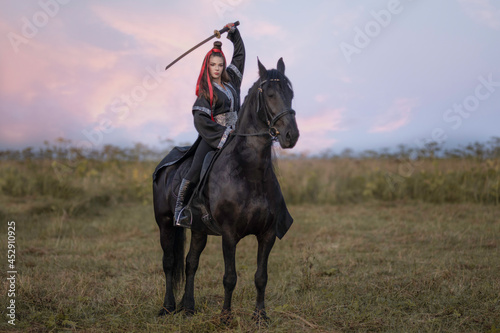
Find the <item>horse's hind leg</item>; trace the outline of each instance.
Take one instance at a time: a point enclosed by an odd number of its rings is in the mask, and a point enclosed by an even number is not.
[[[193,314],[195,309],[194,292],[194,281],[196,272],[198,268],[200,256],[206,245],[207,239],[207,234],[200,232],[192,231],[191,236],[190,249],[188,254],[186,258],[186,280],[185,291],[182,302],[184,310],[187,315]]]
[[[172,219],[166,218],[162,221],[164,222],[160,227],[160,241],[163,251],[163,258],[162,260],[165,277],[165,295],[162,308],[159,313],[160,316],[174,313],[176,309],[174,290],[181,281],[183,277],[182,274],[184,266],[184,250],[185,232],[183,228],[174,228],[172,225]]]
[[[267,316],[265,309],[265,291],[268,279],[267,268],[268,261],[269,255],[275,242],[276,235],[274,231],[258,236],[258,247],[257,270],[255,274],[255,284],[257,292],[256,306],[253,318],[258,322],[269,319]]]

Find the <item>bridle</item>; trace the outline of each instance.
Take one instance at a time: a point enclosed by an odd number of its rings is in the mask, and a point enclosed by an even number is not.
[[[288,114],[296,115],[296,113],[293,109],[289,108],[279,113],[273,117],[270,116],[270,112],[268,110],[267,104],[264,99],[263,94],[263,86],[268,80],[267,80],[260,81],[258,89],[258,95],[256,112],[259,116],[258,118],[267,124],[268,130],[264,132],[250,133],[232,133],[232,135],[241,136],[252,136],[271,135],[272,140],[276,140],[281,133],[279,131],[275,126],[276,122],[283,117]],[[281,80],[278,78],[270,78],[269,81],[279,82]],[[263,111],[264,117],[261,116]],[[261,105],[263,106],[261,110]]]

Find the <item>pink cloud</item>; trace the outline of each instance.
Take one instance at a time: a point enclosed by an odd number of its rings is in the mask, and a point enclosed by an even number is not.
[[[299,117],[300,126],[301,132],[309,133],[323,133],[342,130],[340,125],[342,120],[342,115],[345,111],[345,109],[324,109],[318,113],[312,116],[305,118]]]
[[[304,117],[298,116],[297,122],[300,130],[300,138],[296,147],[297,150],[311,152],[311,151],[318,152],[330,148],[333,144],[337,142],[337,139],[331,137],[332,132],[342,131],[346,129],[342,125],[343,114],[347,111],[343,108],[339,109],[324,109],[318,113],[310,117]]]
[[[119,9],[115,6],[111,5],[108,6],[104,3],[91,6],[94,13],[104,21],[109,26],[129,36],[133,36],[135,41],[139,44],[141,53],[162,57],[176,57],[200,41],[199,39],[206,36],[199,36],[199,31],[206,31],[206,26],[201,27],[203,20],[198,20],[192,17],[189,23],[184,17],[176,16],[169,16],[167,20],[164,13],[160,11],[156,12],[148,12],[147,15],[141,12],[132,11],[126,7]],[[203,9],[198,7],[198,11],[202,13]]]
[[[314,96],[314,100],[319,103],[323,103],[328,100],[328,97],[330,97],[326,94],[318,94]]]
[[[376,120],[374,125],[369,130],[370,133],[392,132],[406,125],[410,121],[411,113],[412,109],[416,106],[416,101],[413,99],[406,99],[402,98],[394,101],[392,106],[384,113],[378,116]]]
[[[480,24],[484,24],[488,26],[493,29],[498,30],[500,29],[500,9],[498,6],[498,4],[494,5],[495,1],[487,0],[458,0],[461,6],[465,13]]]
[[[256,21],[252,27],[252,35],[255,36],[278,36],[282,34],[283,33],[283,29],[279,26],[275,24],[269,22],[263,21]]]
[[[164,121],[164,132],[157,135],[169,136],[193,130],[191,108],[194,101],[194,85],[198,69],[189,61],[177,64],[175,69],[166,74],[163,69],[169,59],[173,59],[179,51],[173,45],[176,41],[161,36],[176,36],[172,33],[161,34],[157,31],[173,31],[179,22],[170,20],[161,24],[159,15],[152,15],[156,22],[149,16],[141,16],[142,22],[129,13],[125,16],[136,24],[119,17],[111,15],[108,10],[103,10],[107,23],[127,34],[134,34],[144,48],[139,50],[131,49],[124,51],[102,48],[61,35],[56,38],[31,38],[15,56],[5,58],[0,64],[0,93],[3,97],[2,113],[15,113],[15,117],[3,117],[0,127],[3,141],[13,143],[36,138],[51,139],[57,136],[83,136],[82,131],[91,131],[104,119],[109,120],[114,128],[140,131],[143,124]],[[131,100],[128,114],[109,114],[109,107],[117,99]],[[55,119],[49,127],[38,126],[41,119],[48,120],[41,115],[41,110]],[[160,53],[165,59],[165,63],[144,61],[153,58]],[[4,31],[15,30],[6,23],[1,23],[0,28]],[[16,102],[7,107],[5,103],[6,98]],[[186,45],[192,46],[188,39],[182,38]],[[136,61],[141,57],[144,62]],[[191,34],[186,29],[186,36]],[[170,121],[177,117],[177,122]]]

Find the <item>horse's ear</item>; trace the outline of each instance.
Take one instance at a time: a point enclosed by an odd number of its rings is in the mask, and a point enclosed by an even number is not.
[[[285,65],[283,59],[284,58],[280,58],[278,61],[277,65],[277,69],[280,73],[284,75],[285,71]]]
[[[261,78],[265,78],[267,75],[267,70],[262,64],[258,58],[259,77],[260,76]]]

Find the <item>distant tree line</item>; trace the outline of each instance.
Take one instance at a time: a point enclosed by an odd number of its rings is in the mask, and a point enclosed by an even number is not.
[[[323,151],[319,156],[320,158],[333,159],[343,158],[360,159],[423,159],[446,158],[474,158],[480,160],[500,158],[500,137],[493,137],[485,143],[479,142],[471,143],[465,146],[459,146],[455,148],[447,149],[443,148],[443,146],[436,142],[428,142],[423,147],[417,148],[410,147],[402,144],[398,145],[396,149],[383,148],[379,150],[365,150],[361,152],[356,152],[348,147],[337,154],[330,150]]]
[[[32,147],[28,147],[21,150],[0,150],[0,160],[72,160],[87,159],[99,161],[148,161],[161,159],[174,147],[172,139],[163,141],[165,147],[161,149],[157,148],[153,148],[141,143],[136,143],[131,147],[124,148],[113,145],[104,145],[100,148],[90,149],[80,148],[73,144],[71,140],[61,138],[57,138],[54,142],[44,141],[43,147],[36,148]]]
[[[163,141],[164,148],[153,148],[141,143],[136,143],[131,147],[124,148],[113,145],[105,145],[100,148],[92,149],[77,148],[70,139],[58,138],[53,142],[45,141],[43,147],[36,148],[28,147],[21,150],[0,150],[0,160],[70,160],[87,159],[101,161],[152,161],[161,160],[174,146],[174,142],[168,139]],[[473,158],[478,160],[495,159],[500,158],[500,137],[493,137],[485,143],[476,142],[450,149],[446,149],[436,142],[430,142],[419,148],[414,148],[401,144],[395,149],[384,148],[378,151],[374,150],[366,150],[358,152],[348,148],[337,154],[330,150],[325,150],[318,155],[312,156],[305,154],[297,154],[293,152],[283,151],[280,156],[286,159],[302,158],[306,159],[310,157],[326,159],[333,159],[346,158],[363,160],[364,159],[452,159]]]

